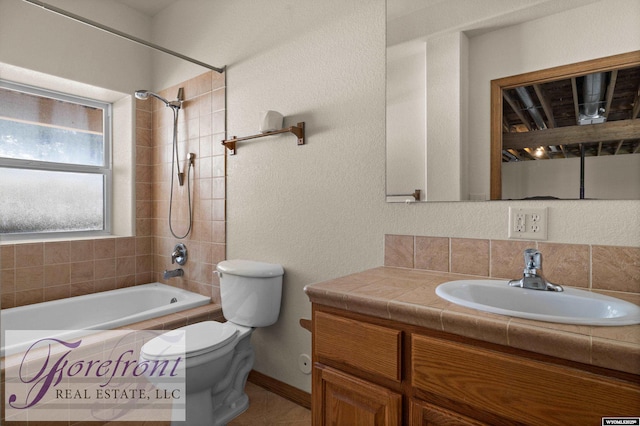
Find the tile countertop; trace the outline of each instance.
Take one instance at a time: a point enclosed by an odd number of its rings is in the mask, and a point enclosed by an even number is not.
[[[358,313],[442,331],[467,337],[578,362],[640,375],[640,325],[606,327],[562,324],[523,319],[488,313],[460,306],[442,299],[435,294],[435,288],[443,282],[465,279],[490,279],[485,277],[385,267],[381,267],[331,280],[306,286],[304,290],[311,302]]]

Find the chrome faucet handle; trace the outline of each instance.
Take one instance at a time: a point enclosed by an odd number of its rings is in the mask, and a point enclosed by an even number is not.
[[[537,270],[542,269],[542,255],[538,250],[534,249],[525,249],[524,252],[524,259],[525,265],[524,274],[531,273],[535,274]]]
[[[171,260],[172,264],[177,263],[180,265],[184,265],[186,263],[188,255],[187,253],[187,249],[185,245],[181,243],[180,243],[175,246],[173,251],[171,254]]]
[[[535,249],[526,249],[524,252],[524,257],[525,265],[523,273],[523,277],[519,280],[510,280],[507,285],[514,287],[519,287],[528,289],[541,290],[560,292],[564,290],[562,286],[550,283],[543,275],[542,268],[542,256],[541,252]]]

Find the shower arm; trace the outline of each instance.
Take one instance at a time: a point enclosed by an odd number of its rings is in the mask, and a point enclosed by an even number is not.
[[[179,58],[217,72],[221,74],[225,71],[226,66],[219,68],[186,56],[153,43],[144,40],[126,33],[73,13],[38,0],[22,0],[33,5],[38,6],[44,9],[98,29],[145,46]]]

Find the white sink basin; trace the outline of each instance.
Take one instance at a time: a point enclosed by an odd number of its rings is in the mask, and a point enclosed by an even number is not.
[[[436,294],[442,298],[459,305],[493,313],[529,319],[559,323],[607,326],[614,326],[640,324],[640,306],[618,299],[583,290],[565,287],[563,292],[532,290],[509,286],[508,281],[484,280],[462,280],[443,283],[436,288]]]

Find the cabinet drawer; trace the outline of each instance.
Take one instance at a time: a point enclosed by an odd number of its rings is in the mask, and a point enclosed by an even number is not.
[[[353,367],[357,369],[399,382],[401,378],[401,331],[381,326],[371,324],[318,311],[315,312],[313,337],[314,341],[314,350],[319,360],[326,362],[330,360]]]
[[[412,335],[412,384],[421,390],[472,406],[484,411],[527,424],[563,425],[572,424],[599,424],[602,416],[627,416],[640,414],[640,386],[626,382],[552,364],[453,342],[417,335]]]

